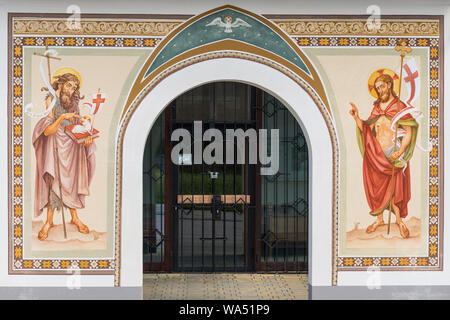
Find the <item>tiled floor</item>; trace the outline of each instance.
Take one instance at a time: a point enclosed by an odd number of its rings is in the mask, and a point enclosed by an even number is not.
[[[224,299],[231,300],[297,300],[308,299],[308,274],[258,274],[226,273],[222,274],[218,273],[209,274],[191,273],[176,273],[158,274],[144,274],[143,293],[143,299],[148,300],[220,300]]]

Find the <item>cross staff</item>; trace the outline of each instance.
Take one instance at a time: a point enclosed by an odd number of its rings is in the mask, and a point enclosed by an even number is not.
[[[400,72],[400,79],[398,96],[397,105],[397,115],[400,110],[400,102],[402,81],[403,63],[404,58],[406,54],[411,52],[412,50],[411,48],[406,46],[406,42],[402,41],[401,45],[397,45],[395,48],[396,51],[400,51],[401,62],[400,67],[401,65]],[[393,198],[394,190],[394,180],[395,160],[392,166],[392,170],[390,188],[390,199],[389,206],[388,225],[387,234],[389,235],[390,231],[390,227],[392,207]],[[398,132],[398,120],[395,124],[395,130],[394,149],[394,153],[396,152]]]
[[[61,60],[62,60],[61,58],[47,54],[34,53],[34,55],[44,57],[47,59],[48,74],[49,78],[49,84],[51,81],[50,62],[50,59]],[[48,49],[48,42],[46,38],[46,52]]]
[[[61,204],[61,209],[63,225],[64,233],[64,238],[67,239],[67,233],[65,221],[64,210],[64,205],[62,195],[61,179],[60,174],[59,156],[58,147],[57,141],[56,140],[54,146],[56,158],[56,162],[58,178],[59,189],[59,193]],[[47,54],[49,53],[45,54],[34,53],[34,55],[45,57],[47,60],[49,83],[51,86],[51,80],[50,59],[62,60],[61,59],[61,58]],[[46,53],[48,50],[48,42],[46,38]]]

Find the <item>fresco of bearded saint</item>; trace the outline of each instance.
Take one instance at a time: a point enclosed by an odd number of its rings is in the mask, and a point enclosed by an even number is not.
[[[71,68],[64,68],[55,72],[51,84],[56,94],[56,102],[51,112],[37,122],[33,132],[32,141],[35,150],[36,164],[34,211],[34,217],[41,216],[45,207],[47,211],[47,218],[45,223],[38,235],[39,240],[45,240],[50,230],[53,226],[53,217],[55,209],[61,210],[63,206],[68,207],[72,218],[70,222],[76,226],[79,232],[87,234],[90,230],[78,217],[77,210],[85,207],[85,199],[89,194],[89,188],[95,169],[95,144],[90,136],[83,143],[79,144],[75,142],[65,133],[64,128],[71,124],[79,124],[81,120],[79,107],[81,78],[79,74]],[[50,93],[46,99],[46,108],[48,108],[54,98]]]

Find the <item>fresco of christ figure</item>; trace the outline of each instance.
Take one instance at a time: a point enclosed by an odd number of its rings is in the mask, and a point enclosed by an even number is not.
[[[399,77],[390,69],[381,69],[374,72],[369,81],[369,86],[376,95],[369,118],[365,121],[361,120],[357,106],[352,101],[350,104],[352,108],[349,112],[356,122],[357,140],[363,159],[363,182],[367,201],[370,209],[370,214],[377,219],[365,229],[367,233],[373,233],[378,227],[385,225],[383,214],[386,210],[390,211],[390,204],[392,195],[392,208],[402,238],[409,238],[409,231],[403,220],[408,214],[408,203],[411,198],[411,182],[409,161],[412,157],[415,147],[418,129],[418,124],[410,113],[405,113],[398,121],[398,130],[402,133],[397,138],[394,146],[395,132],[392,121],[397,114],[407,107],[398,97],[395,89],[398,88]]]

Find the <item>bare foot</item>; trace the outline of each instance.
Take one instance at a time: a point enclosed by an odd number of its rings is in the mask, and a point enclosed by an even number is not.
[[[89,233],[89,229],[86,225],[82,223],[80,219],[73,220],[72,218],[71,224],[75,224],[77,227],[79,232],[84,234],[88,234]]]
[[[408,238],[409,236],[409,231],[405,224],[402,222],[398,222],[400,223],[397,223],[399,227],[400,233],[403,238]]]
[[[385,225],[384,221],[379,221],[377,220],[366,228],[366,233],[372,233],[380,226]]]
[[[50,229],[51,228],[55,226],[53,225],[55,224],[46,222],[42,228],[39,232],[38,235],[38,239],[42,241],[43,240],[44,240],[48,237],[48,233]]]

